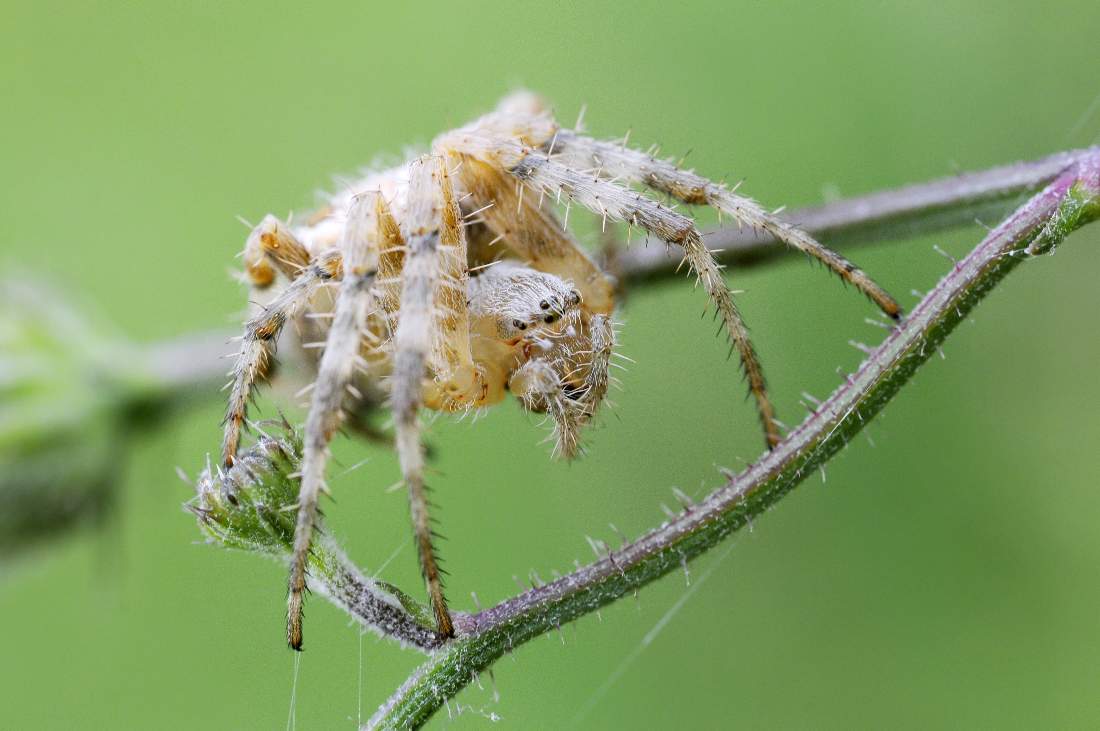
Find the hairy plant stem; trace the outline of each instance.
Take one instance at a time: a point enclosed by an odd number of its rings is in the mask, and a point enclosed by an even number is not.
[[[311,560],[310,589],[319,593],[357,619],[369,630],[396,639],[404,645],[427,652],[440,647],[447,640],[433,630],[434,624],[430,611],[392,585],[365,577],[343,553],[331,545],[324,545],[321,550],[315,550]]]
[[[973,183],[979,176],[954,180],[970,182],[955,189],[960,207],[1017,193],[1040,180],[1054,180],[994,230],[946,275],[844,383],[772,451],[674,519],[597,561],[553,582],[528,591],[476,614],[455,616],[457,637],[432,655],[377,711],[364,728],[417,728],[498,658],[533,638],[593,611],[684,565],[760,515],[847,444],[889,401],[977,304],[1008,272],[1028,257],[1051,249],[1075,229],[1100,216],[1100,149],[1094,149],[1000,169],[1003,175],[1023,171],[1004,186],[983,178],[981,186]],[[854,210],[850,201],[840,212],[850,231],[873,225],[916,221],[928,213],[935,227],[949,207],[951,186],[945,181],[863,199],[877,206],[878,215]],[[641,258],[632,270],[638,275],[665,270],[663,266]],[[922,196],[939,190],[943,196]]]

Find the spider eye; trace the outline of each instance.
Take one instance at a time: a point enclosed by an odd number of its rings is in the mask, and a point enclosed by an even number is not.
[[[548,310],[550,307],[549,301],[543,300],[541,301],[540,301],[539,305],[542,310]]]
[[[520,330],[525,330],[528,325],[520,320],[516,319],[512,321],[513,326]]]
[[[569,304],[573,305],[577,305],[581,303],[582,299],[581,294],[575,288],[569,292],[568,298]]]
[[[545,323],[550,324],[556,321],[557,316],[552,314],[548,314],[543,318]]]

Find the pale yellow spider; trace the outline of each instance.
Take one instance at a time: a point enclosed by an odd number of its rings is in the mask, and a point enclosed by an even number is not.
[[[391,169],[373,173],[340,192],[306,224],[292,228],[269,216],[255,228],[244,249],[246,273],[255,289],[267,289],[281,276],[288,284],[247,323],[234,372],[225,423],[222,464],[233,465],[255,384],[267,372],[282,326],[294,319],[304,340],[322,343],[305,429],[297,521],[289,581],[288,644],[302,648],[301,614],[308,555],[332,436],[346,418],[387,399],[394,417],[396,446],[409,497],[417,547],[440,634],[453,635],[428,516],[418,412],[421,406],[444,412],[466,411],[498,403],[510,390],[527,410],[548,414],[555,423],[556,452],[568,458],[577,453],[579,429],[590,422],[605,397],[615,337],[611,319],[615,288],[550,210],[547,200],[574,202],[611,221],[624,221],[680,249],[723,319],[754,396],[769,448],[781,439],[761,369],[740,314],[693,220],[629,187],[636,184],[689,204],[712,206],[742,223],[761,228],[825,264],[896,319],[901,312],[893,299],[850,262],[730,189],[619,143],[597,141],[558,125],[535,95],[520,92],[505,99],[494,112],[435,139],[428,154]],[[327,290],[339,283],[335,303]]]

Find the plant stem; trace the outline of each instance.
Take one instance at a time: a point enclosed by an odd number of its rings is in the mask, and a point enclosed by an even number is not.
[[[1006,274],[1031,255],[1049,250],[1077,228],[1100,217],[1100,148],[1059,157],[1063,170],[1051,172],[1045,160],[1012,184],[1018,192],[1021,179],[1054,178],[1052,182],[988,235],[966,258],[959,262],[913,310],[908,319],[871,352],[859,369],[772,451],[707,497],[665,524],[604,558],[549,584],[531,590],[476,614],[456,617],[457,639],[431,657],[378,710],[364,728],[417,728],[503,654],[537,636],[591,612],[684,565],[760,515],[848,443],[890,400],[974,307]],[[936,221],[946,208],[933,196],[916,195],[916,191],[932,192],[939,185],[951,190],[945,181],[863,199],[877,203],[878,214],[856,213],[850,202],[842,209],[849,232],[884,222],[901,222],[929,214]],[[967,185],[953,189],[961,202],[1011,188],[984,183],[975,194],[966,193]],[[644,265],[637,271],[663,271],[663,267]]]
[[[172,394],[202,390],[206,391],[211,386],[221,387],[226,382],[229,365],[224,356],[233,349],[230,341],[240,334],[226,331],[213,331],[186,335],[181,337],[153,344],[145,348],[144,355],[149,372],[155,376],[158,384]]]
[[[397,640],[403,645],[427,652],[438,648],[446,641],[443,636],[435,632],[431,615],[426,609],[391,585],[365,577],[354,564],[333,545],[328,545],[321,551],[314,575],[310,580],[310,587],[344,610],[370,630]]]

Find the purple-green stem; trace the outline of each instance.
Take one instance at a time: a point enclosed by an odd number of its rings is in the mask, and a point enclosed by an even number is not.
[[[606,557],[550,583],[532,589],[475,614],[456,614],[457,637],[433,653],[376,712],[363,728],[417,728],[501,656],[533,638],[606,605],[694,559],[765,511],[846,445],[892,398],[990,289],[1020,262],[1054,247],[1076,228],[1100,217],[1100,147],[1028,164],[1035,175],[1010,178],[1010,185],[985,187],[1016,194],[1048,179],[1052,181],[989,234],[936,285],[845,382],[774,449],[710,494],[705,500]],[[883,219],[918,221],[922,209],[941,222],[950,204],[949,180],[866,198],[882,204]],[[848,210],[847,222],[873,223],[875,218],[849,203],[818,209],[823,221],[830,210]],[[619,270],[638,277],[661,267],[647,258]],[[945,196],[928,206],[915,193],[937,190]],[[963,186],[957,199],[963,208],[976,203]],[[999,169],[1000,174],[1019,172],[1020,165]],[[982,175],[952,179],[971,183]]]
[[[1100,216],[1100,148],[1091,148],[792,212],[785,217],[831,244],[928,232],[1004,212],[1012,202],[1047,185],[992,232],[933,289],[850,377],[777,447],[698,504],[599,561],[477,613],[455,613],[456,638],[448,641],[435,633],[427,610],[398,590],[367,579],[335,548],[317,552],[310,585],[369,628],[429,654],[429,658],[376,713],[366,728],[417,728],[500,656],[532,638],[593,611],[686,564],[759,515],[848,443],[900,388],[987,291],[1023,259],[1049,249],[1077,227]],[[227,364],[217,357],[226,349],[227,335],[217,334],[149,348],[148,361],[168,393],[183,395],[222,377]],[[731,228],[709,232],[707,246],[723,250],[720,258],[741,268],[779,256],[787,250],[754,231]],[[632,283],[674,274],[678,262],[663,246],[629,248],[609,262],[615,274]],[[286,499],[294,498],[291,484]]]

